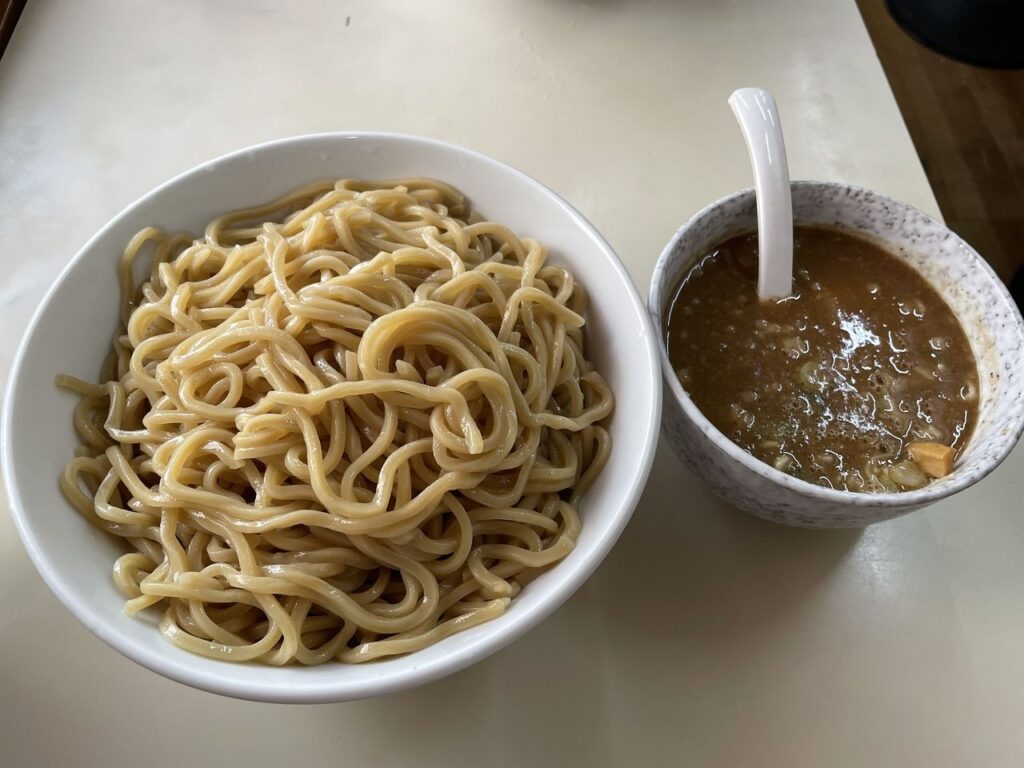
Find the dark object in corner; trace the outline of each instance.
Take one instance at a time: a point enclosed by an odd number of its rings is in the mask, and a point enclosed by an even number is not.
[[[15,27],[26,4],[27,0],[0,0],[0,56],[1,58],[13,34]]]
[[[928,47],[951,58],[978,66],[1009,69],[1024,68],[1024,3],[1019,0],[887,0],[887,5],[892,16],[905,31]]]
[[[1010,283],[1010,292],[1022,313],[1024,313],[1024,266],[1017,270]]]

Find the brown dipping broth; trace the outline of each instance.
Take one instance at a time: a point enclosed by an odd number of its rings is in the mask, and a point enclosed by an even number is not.
[[[757,296],[757,232],[730,238],[701,259],[683,279],[670,307],[666,333],[669,356],[682,384],[701,412],[726,436],[759,459],[797,478],[841,490],[879,492],[908,490],[926,485],[931,480],[908,455],[907,443],[924,440],[952,447],[957,456],[967,442],[977,416],[978,376],[970,345],[955,315],[933,288],[912,268],[866,240],[825,228],[796,227],[794,234],[794,294],[788,298],[761,303]]]

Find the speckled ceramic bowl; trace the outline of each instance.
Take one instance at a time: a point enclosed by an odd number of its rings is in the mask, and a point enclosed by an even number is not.
[[[671,366],[663,334],[659,332],[662,369],[667,392],[664,400],[663,433],[679,457],[722,497],[740,509],[775,522],[802,527],[860,527],[904,514],[959,492],[985,477],[1007,456],[1024,430],[1024,321],[1004,286],[980,256],[948,228],[916,209],[879,194],[851,186],[821,182],[795,182],[792,187],[794,220],[799,224],[828,225],[873,240],[920,272],[938,291],[960,319],[977,360],[980,387],[979,418],[972,435],[951,474],[918,490],[901,493],[860,494],[823,488],[777,471],[734,444],[706,419],[684,391]],[[650,289],[649,307],[655,327],[663,331],[670,300],[680,280],[696,259],[726,238],[756,229],[756,209],[753,191],[747,190],[710,204],[679,229],[660,255]]]

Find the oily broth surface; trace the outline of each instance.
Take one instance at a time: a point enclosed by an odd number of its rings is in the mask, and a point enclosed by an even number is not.
[[[751,233],[728,239],[703,258],[684,278],[671,305],[666,332],[670,357],[685,389],[705,416],[729,438],[761,460],[799,478],[834,488],[857,491],[896,491],[924,485],[923,476],[909,460],[906,444],[918,440],[942,443],[959,452],[966,443],[976,418],[978,387],[976,366],[968,341],[954,313],[917,271],[868,242],[834,230],[798,226],[795,231],[794,296],[761,304],[756,296],[757,234]]]

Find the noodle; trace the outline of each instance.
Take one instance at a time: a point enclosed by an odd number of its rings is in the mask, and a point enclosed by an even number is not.
[[[70,502],[97,527],[124,540],[130,551],[116,560],[113,576],[131,614],[159,605],[161,632],[172,644],[220,660],[286,663],[360,662],[414,651],[500,615],[529,580],[570,553],[580,530],[579,498],[606,462],[611,440],[600,422],[612,412],[613,395],[584,355],[585,295],[568,270],[547,264],[545,247],[471,213],[459,191],[434,180],[409,179],[383,184],[347,180],[309,185],[269,204],[221,216],[209,224],[201,240],[145,228],[130,241],[119,267],[122,323],[98,386],[67,376],[57,382],[80,395],[74,421],[81,445],[60,480]],[[148,279],[136,288],[134,269],[146,257],[152,265]]]

